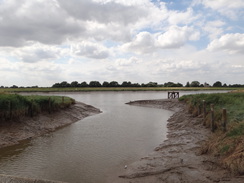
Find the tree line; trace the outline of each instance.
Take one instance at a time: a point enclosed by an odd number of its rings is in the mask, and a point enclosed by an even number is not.
[[[206,82],[202,84],[198,81],[187,82],[186,85],[180,84],[182,83],[167,82],[163,84],[159,84],[156,82],[151,82],[144,84],[143,82],[142,84],[136,83],[132,83],[129,81],[125,81],[120,84],[116,81],[110,81],[112,82],[105,81],[102,83],[101,83],[98,81],[91,81],[88,83],[84,81],[80,83],[78,81],[74,81],[70,83],[66,82],[68,81],[64,81],[60,83],[56,83],[52,85],[53,88],[57,88],[74,87],[211,87],[211,86],[210,84],[206,83]],[[238,84],[231,85],[223,84],[219,81],[216,81],[212,86],[212,87],[244,87],[244,85]]]
[[[74,81],[70,83],[66,81],[64,81],[60,83],[56,83],[52,85],[52,88],[58,88],[77,87],[244,87],[244,84],[239,84],[227,85],[226,83],[222,84],[222,82],[218,81],[217,81],[212,85],[211,85],[207,83],[206,82],[202,84],[198,81],[196,81],[188,82],[184,85],[180,83],[171,82],[167,82],[163,84],[159,84],[156,82],[150,82],[145,84],[143,83],[141,84],[137,83],[133,83],[129,81],[125,81],[120,84],[116,81],[113,81],[109,82],[105,81],[101,83],[98,81],[92,81],[88,82],[88,83],[84,81],[79,83],[78,81]],[[9,87],[7,86],[0,86],[0,88],[39,88],[37,85],[33,86],[26,86],[28,87],[14,85]]]

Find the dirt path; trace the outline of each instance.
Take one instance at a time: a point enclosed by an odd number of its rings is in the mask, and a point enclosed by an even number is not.
[[[100,110],[92,106],[79,102],[68,108],[62,110],[51,114],[45,113],[32,118],[26,117],[14,122],[7,122],[3,124],[0,124],[0,148],[12,145],[19,143],[19,141],[23,140],[44,134],[55,130],[58,128],[68,125],[86,117],[96,114],[100,113]]]
[[[168,121],[168,139],[154,149],[154,151],[146,157],[142,158],[138,161],[128,165],[126,169],[120,171],[122,171],[118,177],[109,182],[120,183],[174,183],[190,182],[206,183],[217,182],[240,183],[244,183],[244,177],[231,177],[228,171],[218,166],[216,158],[205,155],[199,155],[201,145],[208,137],[211,133],[209,129],[204,128],[202,124],[202,118],[195,118],[187,113],[186,105],[175,100],[146,100],[142,101],[138,101],[127,103],[133,105],[167,109],[175,112]]]

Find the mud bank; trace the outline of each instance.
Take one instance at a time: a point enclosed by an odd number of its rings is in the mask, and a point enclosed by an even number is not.
[[[138,101],[127,103],[131,105],[159,108],[175,111],[168,121],[168,139],[154,149],[152,153],[147,156],[142,158],[138,161],[128,165],[126,169],[122,168],[120,173],[116,175],[117,177],[112,178],[107,182],[122,183],[154,183],[158,182],[171,183],[192,182],[205,183],[220,182],[239,183],[244,182],[244,177],[233,177],[229,172],[218,165],[218,159],[207,155],[201,155],[200,152],[201,144],[208,139],[211,134],[210,130],[202,126],[202,118],[193,117],[187,113],[187,105],[176,100],[145,100],[141,101]]]
[[[44,180],[38,179],[22,178],[19,177],[6,175],[1,175],[0,173],[0,182],[3,183],[66,183],[64,182],[58,181]]]
[[[60,111],[50,114],[47,113],[41,114],[32,118],[26,117],[22,118],[19,120],[0,124],[0,148],[17,144],[23,140],[32,138],[55,130],[75,122],[89,116],[100,113],[102,112],[100,110],[92,106],[79,102],[68,108],[60,110]]]

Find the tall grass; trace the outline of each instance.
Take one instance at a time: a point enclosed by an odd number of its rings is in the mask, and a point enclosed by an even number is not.
[[[27,96],[23,96],[16,94],[14,94],[0,93],[0,120],[1,122],[19,118],[23,116],[33,116],[38,114],[42,112],[48,112],[50,113],[69,106],[74,103],[74,100],[68,97],[54,96],[41,96],[35,95]]]
[[[186,101],[189,106],[189,110],[194,116],[199,112],[196,112],[202,104],[204,99],[208,107],[206,108],[209,112],[210,104],[214,104],[215,112],[215,122],[219,128],[202,147],[202,153],[210,153],[219,158],[223,166],[230,169],[232,173],[244,175],[244,124],[244,92],[239,92],[237,93],[232,93],[210,94],[201,94],[184,96],[179,99],[182,101]],[[227,109],[228,122],[227,125],[227,131],[223,132],[221,129],[221,122],[222,118],[221,111],[222,107]],[[210,126],[210,114],[206,116],[207,126]]]
[[[205,101],[207,106],[207,110],[211,109],[210,108],[210,104],[214,104],[215,111],[219,113],[222,108],[227,108],[229,122],[239,122],[244,120],[244,93],[215,93],[213,94],[199,94],[182,96],[180,99],[181,101],[185,101],[189,104],[189,108],[192,110],[196,109],[199,105],[202,106],[203,102],[204,99]]]

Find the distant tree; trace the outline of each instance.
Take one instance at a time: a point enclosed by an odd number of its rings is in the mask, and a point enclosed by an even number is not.
[[[85,81],[80,84],[78,85],[81,87],[88,87],[89,86]]]
[[[101,87],[102,86],[99,81],[92,81],[89,83],[89,87]]]
[[[227,87],[227,84],[225,83],[224,82],[223,87]]]
[[[206,87],[210,87],[210,86],[206,81],[203,86]]]
[[[131,85],[131,82],[124,81],[123,83],[122,81],[121,87],[131,87],[132,83]]]
[[[105,81],[104,81],[102,85],[104,87],[109,87],[109,82]]]
[[[157,82],[150,82],[145,85],[147,87],[157,87],[158,86]]]
[[[242,84],[232,84],[234,85],[229,85],[229,87],[244,87],[244,85]]]
[[[222,87],[222,83],[219,81],[218,81],[214,83],[213,86],[214,87]]]
[[[70,87],[70,84],[66,81],[64,81],[60,83],[60,87]]]
[[[18,86],[14,85],[9,88],[18,88]]]
[[[79,85],[80,84],[76,81],[72,81],[74,82],[71,82],[70,86],[73,87],[78,87]]]
[[[131,87],[140,87],[142,86],[138,83],[135,83],[131,84]]]
[[[190,87],[190,85],[189,81],[188,81],[185,86],[186,87]]]
[[[120,84],[116,81],[112,81],[109,83],[109,87],[118,87],[119,85]]]
[[[56,83],[51,86],[54,88],[62,87],[60,85],[60,84],[61,83]]]
[[[168,83],[164,83],[164,87],[171,87],[175,84],[172,82],[166,82]]]
[[[184,86],[180,83],[169,82],[165,83],[164,82],[164,87],[182,87]]]
[[[190,85],[192,87],[199,87],[200,86],[200,82],[196,81],[192,81]]]

